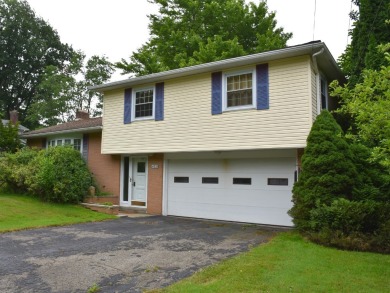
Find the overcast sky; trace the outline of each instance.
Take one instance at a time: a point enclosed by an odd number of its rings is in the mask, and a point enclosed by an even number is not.
[[[118,61],[122,58],[126,59],[144,43],[148,40],[149,36],[147,14],[157,13],[157,5],[151,4],[144,0],[27,0],[36,13],[51,24],[53,28],[57,30],[62,42],[69,43],[76,49],[84,51],[88,57],[95,55],[106,55],[112,63]],[[282,26],[286,32],[293,32],[293,37],[287,45],[294,45],[312,41],[313,37],[315,2],[316,8],[314,39],[324,41],[336,60],[344,50],[348,42],[349,14],[351,6],[350,0],[267,0],[269,11],[276,11],[276,18],[278,22],[278,26]],[[113,76],[112,80],[127,78],[118,73]],[[260,0],[252,1],[258,4]]]

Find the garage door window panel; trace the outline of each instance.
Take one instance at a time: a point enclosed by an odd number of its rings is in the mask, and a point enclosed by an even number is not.
[[[202,177],[202,184],[218,184],[219,182],[219,178],[217,177]]]
[[[233,178],[233,184],[236,185],[252,185],[252,178],[235,178],[237,177]]]
[[[189,183],[189,177],[183,177],[175,176],[174,179],[174,183]]]
[[[267,182],[269,186],[270,185],[283,186],[288,186],[288,178],[268,178]]]

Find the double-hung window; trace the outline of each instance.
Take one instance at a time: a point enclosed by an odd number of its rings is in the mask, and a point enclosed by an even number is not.
[[[254,71],[247,71],[245,72],[240,72],[236,73],[226,74],[224,80],[224,110],[231,110],[247,108],[252,108],[256,107],[255,91],[254,84]]]
[[[146,88],[148,89],[136,90],[135,91],[133,97],[133,114],[134,120],[153,119],[154,117],[154,89],[152,88]]]

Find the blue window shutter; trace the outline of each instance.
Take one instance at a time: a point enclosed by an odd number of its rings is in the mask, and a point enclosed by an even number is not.
[[[212,73],[212,113],[213,115],[222,113],[222,72],[216,72]]]
[[[268,65],[267,63],[265,64],[260,64],[256,66],[256,70],[257,98],[257,109],[260,110],[269,109],[269,80],[268,69]]]
[[[82,155],[83,159],[87,162],[88,160],[88,147],[89,139],[88,134],[84,134],[83,137],[83,144],[82,142],[83,146]]]
[[[128,124],[131,123],[131,109],[132,93],[132,89],[130,88],[126,89],[125,88],[124,101],[124,124]]]
[[[156,84],[155,108],[155,120],[158,121],[164,120],[164,83],[162,82]]]

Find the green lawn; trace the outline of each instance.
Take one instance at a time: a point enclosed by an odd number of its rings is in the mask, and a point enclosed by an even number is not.
[[[302,239],[297,233],[290,232],[280,234],[268,243],[257,247],[248,252],[205,269],[190,277],[163,290],[155,290],[151,292],[293,292],[390,292],[390,256],[372,253],[352,252],[338,250],[324,247],[310,243]]]
[[[5,193],[0,193],[0,233],[10,231],[49,226],[54,226],[78,223],[105,220],[115,218],[115,216],[100,213],[92,211],[77,205],[44,203],[30,196]]]

